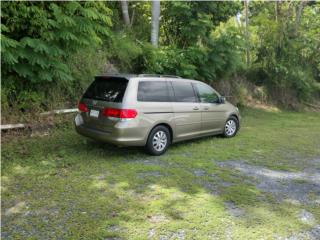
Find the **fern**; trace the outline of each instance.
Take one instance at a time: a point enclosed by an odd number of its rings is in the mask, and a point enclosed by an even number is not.
[[[110,32],[112,11],[106,7],[105,3],[99,2],[3,2],[1,5],[2,16],[1,17],[1,48],[2,66],[1,70],[4,87],[10,88],[15,85],[15,90],[9,94],[15,94],[17,99],[20,93],[33,92],[49,84],[59,84],[63,82],[69,82],[73,80],[72,72],[67,59],[78,52],[85,46],[97,46],[103,42],[102,38],[109,36]],[[11,79],[9,84],[5,79]]]

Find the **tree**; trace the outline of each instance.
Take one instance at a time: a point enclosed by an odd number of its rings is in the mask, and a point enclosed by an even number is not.
[[[215,36],[214,31],[222,22],[226,21],[237,13],[241,8],[241,3],[182,1],[168,1],[162,3],[161,16],[161,47],[154,55],[152,60],[147,62],[149,72],[154,72],[162,74],[170,74],[202,80],[209,82],[224,76],[239,68],[243,49],[239,50],[241,44],[237,43],[242,40],[236,29],[231,26],[225,27],[226,31],[220,31]]]
[[[244,2],[245,8],[245,30],[246,46],[246,63],[248,67],[250,64],[250,56],[249,43],[250,45],[249,40],[249,15],[248,17],[249,11],[249,0],[245,0]]]
[[[213,30],[222,22],[226,22],[231,16],[235,16],[242,6],[239,2],[226,2],[204,1],[166,1],[162,3],[161,23],[163,34],[161,40],[163,45],[174,45],[180,48],[187,48],[191,46],[204,44]]]
[[[123,18],[124,21],[126,26],[130,26],[130,20],[128,8],[128,2],[126,0],[122,0],[120,1],[121,5],[121,6]]]
[[[160,8],[160,1],[158,0],[153,0],[152,3],[152,11],[151,28],[151,43],[154,47],[158,47],[159,33],[159,26]]]
[[[274,4],[263,2],[252,2],[251,8],[251,25],[254,36],[250,41],[254,41],[251,45],[254,58],[252,64],[252,68],[255,72],[253,79],[258,80],[258,84],[262,84],[268,87],[271,97],[279,103],[285,106],[294,104],[294,102],[310,100],[312,95],[319,87],[316,81],[320,79],[319,50],[319,38],[320,4],[316,2],[307,2],[303,1],[297,2],[292,2],[281,1],[275,10]]]
[[[306,4],[306,1],[305,0],[301,0],[299,6],[297,6],[296,11],[295,29],[295,31],[296,33],[300,24],[301,18],[301,17],[303,10]]]

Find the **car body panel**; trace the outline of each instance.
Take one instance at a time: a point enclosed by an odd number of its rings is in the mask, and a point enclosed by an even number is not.
[[[199,135],[201,131],[201,117],[200,104],[198,103],[186,103],[178,102],[173,104],[174,119],[175,125],[175,130],[174,139],[177,138],[177,140],[182,139],[187,139],[190,137]]]

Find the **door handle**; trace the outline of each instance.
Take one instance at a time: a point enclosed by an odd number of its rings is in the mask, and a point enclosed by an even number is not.
[[[209,110],[209,107],[204,107],[204,110],[207,110],[205,111]]]
[[[199,107],[194,107],[193,110],[199,110]]]

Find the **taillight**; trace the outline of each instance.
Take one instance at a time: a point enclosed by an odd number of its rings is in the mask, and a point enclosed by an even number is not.
[[[137,111],[134,109],[121,109],[109,108],[105,108],[103,111],[103,115],[107,117],[110,117],[122,119],[131,119],[136,117],[137,115]]]
[[[79,103],[78,108],[80,112],[88,112],[89,110],[85,104],[83,103]]]

